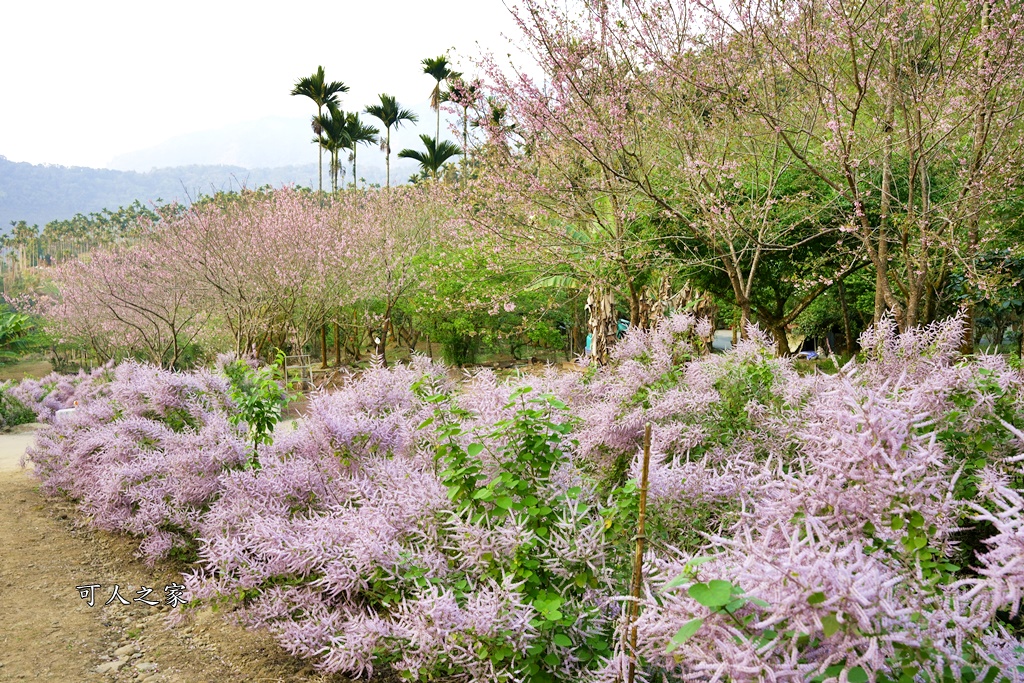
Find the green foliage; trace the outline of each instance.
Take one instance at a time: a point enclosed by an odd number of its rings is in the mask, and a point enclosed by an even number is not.
[[[773,629],[758,630],[754,625],[757,621],[757,616],[752,610],[747,610],[742,615],[738,613],[749,605],[763,608],[769,605],[762,600],[747,596],[743,589],[729,581],[715,579],[704,582],[698,581],[698,568],[712,558],[696,557],[687,562],[682,573],[665,585],[664,590],[670,590],[688,584],[687,595],[696,602],[710,610],[712,615],[722,615],[730,619],[740,631],[748,633],[752,639],[756,638],[762,645],[777,637],[777,632]],[[695,618],[684,624],[670,640],[667,652],[671,653],[699,631],[706,618]],[[816,594],[810,597],[819,603],[825,601]]]
[[[1004,390],[991,370],[978,368],[970,390],[957,392],[949,397],[952,406],[936,429],[936,434],[946,453],[961,470],[954,487],[954,496],[960,500],[980,501],[978,486],[980,472],[987,467],[997,467],[1007,457],[1015,455],[1017,447],[1015,437],[1002,423],[1009,424],[1019,430],[1024,428],[1024,415],[1013,394]],[[985,540],[992,534],[991,523],[965,518],[960,521],[960,530],[957,535],[955,563],[963,567],[977,566],[976,556],[986,550]],[[1024,476],[1019,469],[1004,468],[1015,489],[1024,487]]]
[[[762,358],[755,362],[730,362],[727,371],[713,384],[721,399],[714,404],[713,419],[704,423],[708,434],[702,447],[695,449],[700,452],[715,445],[730,445],[740,433],[749,430],[751,426],[748,404],[752,402],[771,407],[781,407],[780,400],[773,392],[775,381],[775,373],[772,361],[767,358]]]
[[[842,336],[844,329],[844,322],[842,312],[842,298],[846,301],[850,327],[851,345],[855,344],[860,335],[872,324],[874,312],[874,273],[866,268],[857,271],[844,279],[842,291],[836,286],[831,287],[811,303],[798,317],[796,323],[798,331],[808,337],[824,338],[830,332],[835,334],[837,348],[832,349],[833,353],[844,352]]]
[[[461,365],[474,362],[478,354],[484,351],[509,353],[518,359],[524,347],[559,349],[565,346],[573,305],[563,293],[527,289],[530,277],[500,271],[487,261],[485,254],[475,249],[467,248],[433,253],[421,258],[419,265],[427,275],[423,289],[410,300],[411,315],[432,340],[441,344],[443,358],[448,364]]]
[[[451,158],[462,154],[462,150],[455,144],[447,140],[439,142],[429,135],[421,134],[420,138],[425,148],[425,152],[408,148],[400,151],[397,156],[414,160],[420,164],[422,172],[429,173],[436,178],[439,170]]]
[[[267,445],[273,442],[273,429],[281,417],[283,408],[294,398],[282,384],[281,355],[279,351],[278,362],[273,365],[254,368],[242,359],[236,360],[224,366],[224,371],[231,383],[231,397],[238,410],[229,417],[230,421],[234,424],[244,423],[248,426],[249,436],[253,443],[253,453],[249,460],[250,467],[258,468],[258,449],[260,445]]]
[[[977,282],[960,269],[951,274],[945,293],[952,306],[974,305],[975,322],[979,340],[983,335],[989,338],[989,346],[998,349],[1007,331],[1016,326],[1013,336],[1018,348],[1018,358],[1024,335],[1024,256],[1006,249],[982,254],[976,259],[977,278],[984,280],[984,288],[979,288]]]
[[[679,628],[669,641],[666,651],[670,654],[697,633],[707,619],[717,616],[729,620],[741,636],[749,641],[753,647],[763,647],[774,642],[794,642],[801,648],[813,649],[824,639],[830,638],[844,630],[855,627],[829,604],[829,596],[819,590],[807,596],[807,605],[820,609],[820,633],[803,633],[792,628],[787,620],[778,621],[766,628],[758,628],[759,610],[771,607],[766,601],[746,595],[743,589],[729,581],[717,579],[699,581],[699,567],[712,558],[696,557],[686,564],[682,573],[664,586],[666,591],[686,585],[688,597],[710,610],[712,616],[692,619]],[[888,661],[888,672],[875,671],[876,680],[882,683],[913,683],[920,680],[934,680],[943,683],[1008,683],[1011,679],[994,667],[986,667],[979,672],[965,666],[958,677],[948,668],[941,679],[918,678],[926,662],[943,656],[926,641],[918,645],[901,645],[897,648],[901,655]],[[923,518],[917,512],[893,517],[893,529],[906,528],[907,532],[899,543],[881,540],[869,533],[878,544],[875,548],[898,553],[903,549],[903,558],[919,561],[921,549],[926,547],[927,541],[921,542],[933,530],[923,531]],[[865,683],[871,678],[864,668],[842,662],[828,667],[821,673],[808,679],[817,683],[836,678],[845,671],[847,680],[853,683]],[[936,585],[958,567],[940,565],[934,572]]]
[[[600,658],[609,655],[615,638],[612,632],[599,632],[580,643],[569,637],[569,627],[586,621],[596,613],[583,598],[586,591],[599,585],[594,569],[584,566],[568,577],[554,572],[540,560],[544,541],[549,537],[552,520],[581,514],[587,510],[578,487],[553,496],[547,487],[554,469],[567,459],[561,444],[572,428],[563,403],[551,395],[529,396],[529,386],[515,390],[510,401],[518,408],[514,418],[497,423],[495,431],[464,449],[456,437],[466,434],[459,418],[466,416],[457,409],[439,409],[433,419],[439,426],[440,442],[436,454],[441,480],[458,512],[476,524],[502,521],[514,515],[531,534],[507,562],[491,557],[489,566],[474,568],[495,581],[510,579],[521,586],[520,590],[537,613],[531,624],[540,635],[524,655],[512,651],[505,642],[484,643],[480,654],[491,659],[497,671],[515,669],[530,683],[555,682],[562,648],[571,648],[575,657],[596,664]],[[493,455],[500,466],[496,475],[488,479],[481,458],[488,442],[506,444]]]
[[[45,344],[45,336],[38,330],[32,317],[26,314],[7,311],[0,311],[0,364],[12,363],[25,354],[40,350]]]

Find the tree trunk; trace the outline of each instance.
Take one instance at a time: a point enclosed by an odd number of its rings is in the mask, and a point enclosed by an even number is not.
[[[335,356],[335,367],[340,369],[341,363],[341,328],[340,323],[336,321],[335,324],[335,342],[334,346]]]
[[[617,334],[617,324],[614,301],[611,291],[593,286],[588,297],[587,309],[590,315],[588,326],[592,339],[592,351],[595,361],[600,365],[606,365],[609,359],[609,351],[615,342]]]
[[[999,350],[1006,332],[1006,324],[1001,322],[996,325],[994,334],[993,335],[993,341],[995,348],[995,353],[999,353]]]
[[[874,322],[877,324],[885,314],[887,308],[884,293],[887,285],[888,271],[888,228],[892,206],[892,178],[893,128],[895,104],[896,70],[894,49],[889,45],[889,70],[883,126],[884,136],[883,147],[880,219],[878,243],[878,263],[876,267],[875,299]]]
[[[738,302],[741,315],[739,325],[739,331],[741,338],[745,339],[748,337],[747,328],[751,323],[752,319],[752,307],[751,303],[748,299],[744,298]]]
[[[385,312],[383,325],[382,327],[380,340],[377,344],[376,354],[380,356],[383,366],[387,367],[386,350],[387,341],[391,328],[391,313],[389,308]]]
[[[632,282],[629,284],[629,290],[630,328],[641,326],[643,322],[642,301],[641,293],[637,292]]]
[[[172,328],[172,335],[173,339],[172,344],[172,356],[169,369],[173,370],[177,369],[177,365],[181,350],[180,351],[177,335]]]
[[[979,242],[979,229],[981,206],[980,192],[976,186],[970,189],[970,200],[968,206],[968,227],[967,262],[970,266],[970,271],[974,270]],[[986,106],[988,97],[984,104],[980,105],[976,114],[973,138],[972,163],[972,175],[980,167],[986,120]],[[975,303],[969,297],[965,313],[964,336],[961,347],[961,353],[967,355],[974,354],[975,338]],[[989,26],[989,15],[990,9],[988,0],[983,0],[981,10],[981,34],[987,33]],[[980,75],[985,66],[988,55],[987,49],[982,49],[978,55],[977,66]]]
[[[785,357],[790,354],[790,350],[787,332],[784,324],[770,326],[770,329],[776,342],[776,352],[779,357]]]
[[[321,341],[321,347],[322,369],[326,369],[328,367],[327,354],[327,324],[325,323],[321,325],[320,333]]]
[[[323,150],[322,146],[318,145],[318,149],[319,153],[318,158],[318,197],[322,196],[322,160]],[[322,115],[322,106],[318,106],[318,117]]]
[[[353,336],[353,348],[352,357],[357,362],[361,360],[361,347],[360,338],[361,334],[359,333]],[[359,315],[357,310],[353,310],[353,320],[352,329],[357,331],[363,329],[359,323]]]
[[[391,149],[390,144],[390,127],[387,127],[386,142],[386,187],[390,188],[390,153]]]
[[[945,282],[945,276],[941,276],[937,279],[939,284],[929,284],[926,289],[923,322],[931,322],[935,320],[939,303],[940,293],[942,287],[941,283]]]
[[[468,153],[468,105],[464,105],[463,130],[463,172],[461,180],[461,184],[464,186],[466,181],[466,177],[468,173],[469,154]]]
[[[840,301],[842,313],[844,329],[844,354],[849,356],[852,352],[853,342],[852,337],[849,310],[846,297],[844,284],[841,280],[838,284],[838,293]]]

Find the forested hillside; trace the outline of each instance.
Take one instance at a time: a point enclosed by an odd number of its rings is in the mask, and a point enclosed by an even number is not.
[[[41,226],[52,220],[70,218],[79,213],[85,214],[127,205],[137,200],[147,204],[158,199],[187,201],[189,197],[235,188],[290,184],[316,186],[316,164],[265,169],[249,169],[233,166],[186,166],[153,170],[147,173],[13,162],[0,155],[0,229],[7,231],[11,222],[21,220]]]

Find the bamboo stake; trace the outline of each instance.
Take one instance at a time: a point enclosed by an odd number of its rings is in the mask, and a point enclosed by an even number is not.
[[[633,599],[631,603],[628,620],[630,656],[628,670],[628,683],[634,683],[636,663],[637,619],[639,615],[639,606],[642,581],[642,564],[646,538],[645,531],[645,519],[648,485],[651,437],[651,422],[645,424],[644,445],[644,451],[639,504],[638,527],[631,594]]]

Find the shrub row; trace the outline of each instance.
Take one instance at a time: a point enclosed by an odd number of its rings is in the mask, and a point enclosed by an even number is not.
[[[620,681],[633,652],[644,680],[1017,681],[1024,677],[1020,606],[1024,581],[1024,375],[997,357],[958,359],[959,320],[899,335],[886,323],[862,338],[865,357],[831,373],[799,374],[755,331],[730,354],[706,355],[703,323],[678,315],[648,331],[634,330],[616,347],[610,367],[501,382],[487,371],[454,386],[445,368],[420,357],[407,366],[377,367],[351,379],[343,390],[314,397],[300,426],[253,450],[252,432],[236,418],[227,379],[205,373],[177,374],[131,364],[81,380],[74,394],[88,397],[74,419],[50,427],[30,456],[48,492],[73,496],[100,526],[138,534],[149,559],[179,549],[197,558],[186,582],[194,602],[234,607],[250,625],[271,629],[288,652],[313,659],[321,669],[363,676],[389,666],[410,680]],[[635,650],[625,624],[640,496],[641,444],[646,423],[652,424],[644,577]]]

